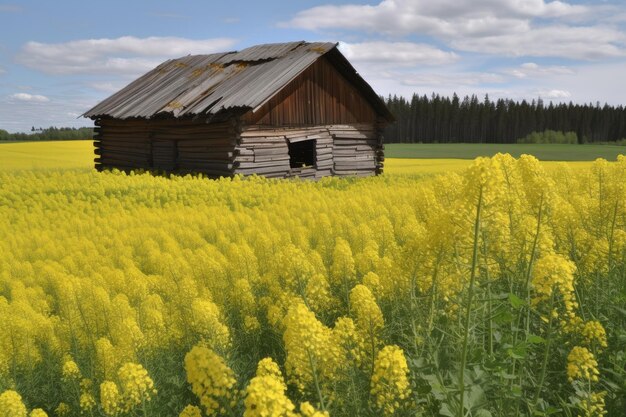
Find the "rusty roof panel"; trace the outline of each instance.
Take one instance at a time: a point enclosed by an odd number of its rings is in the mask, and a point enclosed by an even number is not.
[[[265,44],[253,46],[242,50],[233,54],[223,57],[222,62],[227,63],[240,61],[245,62],[249,62],[262,61],[280,58],[286,55],[296,48],[306,43],[301,41],[299,42],[293,42],[274,44]]]
[[[324,54],[336,50],[337,43],[320,43],[290,42],[288,43],[257,45],[238,52],[230,52],[207,55],[195,55],[167,61],[130,84],[85,113],[84,117],[143,118],[150,118],[163,113],[178,117],[205,114],[209,115],[230,109],[253,109],[265,103]],[[353,70],[360,81],[369,87]]]

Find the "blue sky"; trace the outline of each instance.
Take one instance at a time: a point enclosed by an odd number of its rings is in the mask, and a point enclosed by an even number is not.
[[[402,95],[440,93],[476,94],[529,100],[540,97],[547,101],[599,102],[617,105],[626,103],[626,5],[624,1],[475,0],[292,1],[238,2],[134,0],[97,2],[84,0],[4,2],[0,2],[0,127],[13,132],[29,130],[31,126],[90,126],[92,121],[76,117],[98,102],[166,59],[190,54],[237,50],[256,44],[300,40],[340,42],[340,49],[378,93]]]

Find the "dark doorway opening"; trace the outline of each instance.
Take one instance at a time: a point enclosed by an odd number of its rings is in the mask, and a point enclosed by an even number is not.
[[[303,140],[305,141],[291,142],[288,143],[288,150],[290,158],[290,168],[301,168],[305,166],[314,166],[316,161],[316,140]]]

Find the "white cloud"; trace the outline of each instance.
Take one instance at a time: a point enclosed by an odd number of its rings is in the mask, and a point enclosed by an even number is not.
[[[468,33],[479,33],[483,30],[489,30],[488,24],[500,26],[518,21],[522,23],[533,18],[547,18],[583,16],[592,10],[587,6],[573,5],[558,1],[545,2],[544,0],[448,0],[383,0],[377,6],[351,4],[338,6],[332,5],[317,6],[300,12],[289,22],[283,24],[311,30],[342,27],[388,33],[404,34],[418,31],[441,35],[455,32]]]
[[[119,74],[136,75],[149,70],[153,68],[165,59],[191,54],[213,53],[229,49],[236,42],[232,39],[222,38],[195,40],[173,37],[158,37],[138,38],[130,36],[125,36],[114,39],[92,39],[71,41],[66,43],[48,44],[31,41],[25,44],[17,58],[20,63],[34,69],[51,74]]]
[[[106,81],[102,82],[96,82],[89,84],[89,86],[96,90],[108,93],[113,93],[118,91],[126,85],[125,83],[121,82],[109,82]]]
[[[78,116],[95,104],[99,100],[82,94],[76,95],[69,92],[59,92],[48,102],[43,103],[31,101],[22,101],[9,96],[0,97],[0,112],[3,116],[0,128],[5,129],[11,132],[30,131],[31,126],[42,127],[55,126],[59,127],[64,126],[73,127],[90,126],[94,125],[92,121]]]
[[[49,102],[51,100],[47,97],[42,95],[31,94],[27,93],[16,93],[12,95],[11,94],[10,98],[20,101],[29,102],[41,103],[45,102]]]
[[[354,30],[395,36],[426,35],[438,39],[459,50],[514,56],[549,56],[579,59],[595,59],[626,55],[626,36],[617,28],[604,24],[584,25],[606,11],[604,7],[576,5],[559,1],[525,0],[385,0],[376,5],[324,5],[301,11],[290,21],[281,25],[311,30]],[[567,25],[573,21],[578,22],[576,26]]]
[[[458,60],[459,56],[453,52],[447,52],[430,45],[407,42],[389,42],[379,41],[377,42],[349,43],[340,43],[339,48],[344,55],[351,61],[355,63],[361,62],[382,64],[386,66],[405,66],[428,65],[441,65],[450,64]]]
[[[455,87],[456,86],[467,86],[472,85],[476,86],[484,84],[498,84],[507,81],[502,75],[493,73],[477,73],[471,72],[461,73],[453,72],[451,73],[425,73],[403,74],[397,74],[393,77],[402,84],[410,86],[419,87],[427,86],[435,92],[437,86]]]
[[[601,103],[607,102],[613,105],[624,105],[624,97],[623,92],[626,91],[626,79],[623,75],[626,61],[619,62],[586,64],[577,67],[574,74],[555,75],[545,78],[533,86],[537,90],[544,93],[554,90],[569,92],[570,96],[566,99],[578,103],[595,103],[598,101]]]
[[[533,62],[529,62],[523,64],[516,68],[505,70],[504,73],[508,74],[520,79],[547,77],[545,76],[557,75],[574,74],[575,72],[573,69],[565,66],[541,66]]]
[[[584,60],[595,60],[626,56],[626,35],[618,30],[610,27],[574,27],[562,25],[556,25],[547,27],[540,27],[521,33],[505,33],[477,38],[459,37],[449,42],[453,47],[467,51],[513,56],[557,57]]]
[[[551,99],[560,100],[568,98],[570,98],[572,95],[569,91],[556,89],[553,89],[549,90],[540,90],[536,92],[536,95],[543,99]]]

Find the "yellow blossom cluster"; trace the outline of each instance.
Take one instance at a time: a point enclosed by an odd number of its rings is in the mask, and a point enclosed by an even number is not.
[[[142,365],[133,363],[126,363],[118,370],[118,378],[120,385],[123,402],[124,411],[129,411],[149,400],[158,393],[154,387],[154,384],[147,371]]]
[[[358,284],[350,292],[350,299],[351,313],[354,317],[357,328],[374,338],[380,337],[379,333],[384,327],[384,320],[383,315],[370,289],[364,285]]]
[[[411,391],[408,376],[409,372],[405,356],[403,350],[394,345],[389,345],[380,350],[376,357],[373,373],[371,380],[371,393],[374,399],[375,406],[387,416],[392,415],[407,404]]]
[[[80,382],[80,387],[79,406],[82,413],[87,413],[91,412],[96,405],[96,400],[92,392],[93,388],[93,381],[87,378],[83,378]]]
[[[178,417],[202,417],[202,413],[201,409],[195,406],[191,405],[187,405],[181,412]]]
[[[77,364],[73,360],[67,359],[64,363],[62,369],[62,376],[65,381],[78,381],[81,377],[81,373],[79,368]]]
[[[102,408],[104,412],[107,416],[115,416],[122,412],[123,407],[122,404],[122,399],[120,394],[119,389],[116,383],[111,381],[104,381],[100,386],[100,401]]]
[[[598,381],[599,372],[598,369],[598,364],[594,355],[586,347],[575,346],[568,355],[567,360],[567,375],[570,381],[578,379],[586,381]]]
[[[601,348],[605,348],[608,346],[606,333],[605,329],[600,322],[596,321],[586,321],[580,331],[582,336],[588,345],[595,345]]]
[[[55,415],[61,417],[67,416],[69,414],[71,410],[70,406],[66,403],[65,402],[61,402],[55,409]],[[114,415],[112,414],[108,414],[107,412],[107,415]],[[106,414],[106,409],[104,409],[104,410]],[[103,406],[104,408],[104,403],[103,402]]]
[[[297,413],[294,413],[295,406],[286,395],[286,386],[277,364],[268,357],[259,362],[256,375],[250,382],[246,390],[245,406],[244,417],[263,417],[267,416],[278,417],[295,417]]]
[[[300,412],[302,416],[303,417],[329,417],[329,412],[327,411],[322,411],[317,409],[312,405],[308,402],[304,402],[300,404]]]
[[[381,333],[384,327],[384,320],[383,315],[370,289],[364,285],[360,284],[351,289],[349,298],[351,314],[354,318],[357,333],[354,337],[355,342],[363,345],[364,352],[359,355],[369,358],[369,364],[370,368],[380,344],[381,337]]]
[[[94,397],[91,393],[84,392],[80,394],[79,400],[79,404],[80,408],[83,413],[87,413],[91,412],[96,405],[96,401]]]
[[[574,263],[560,255],[549,253],[537,260],[534,267],[534,272],[532,282],[536,294],[534,302],[544,301],[550,298],[555,290],[559,291],[565,301],[566,311],[572,311],[576,306],[574,296],[574,273],[576,268]]]
[[[27,411],[26,407],[22,401],[22,397],[15,391],[11,390],[7,390],[0,394],[0,417],[27,417]]]
[[[285,363],[288,378],[302,391],[313,388],[313,384],[325,385],[334,380],[337,374],[341,352],[341,348],[333,343],[332,330],[322,324],[303,302],[297,301],[289,309],[284,319],[285,332],[283,336],[287,357]]]
[[[601,417],[606,416],[607,412],[605,408],[605,400],[606,392],[591,392],[590,394],[580,400],[579,407],[582,413],[580,417]]]
[[[191,385],[193,393],[199,398],[201,404],[205,409],[207,415],[217,415],[224,414],[227,408],[232,408],[236,395],[236,381],[234,373],[226,363],[222,357],[212,350],[204,346],[196,345],[185,356],[184,362],[187,380]]]

